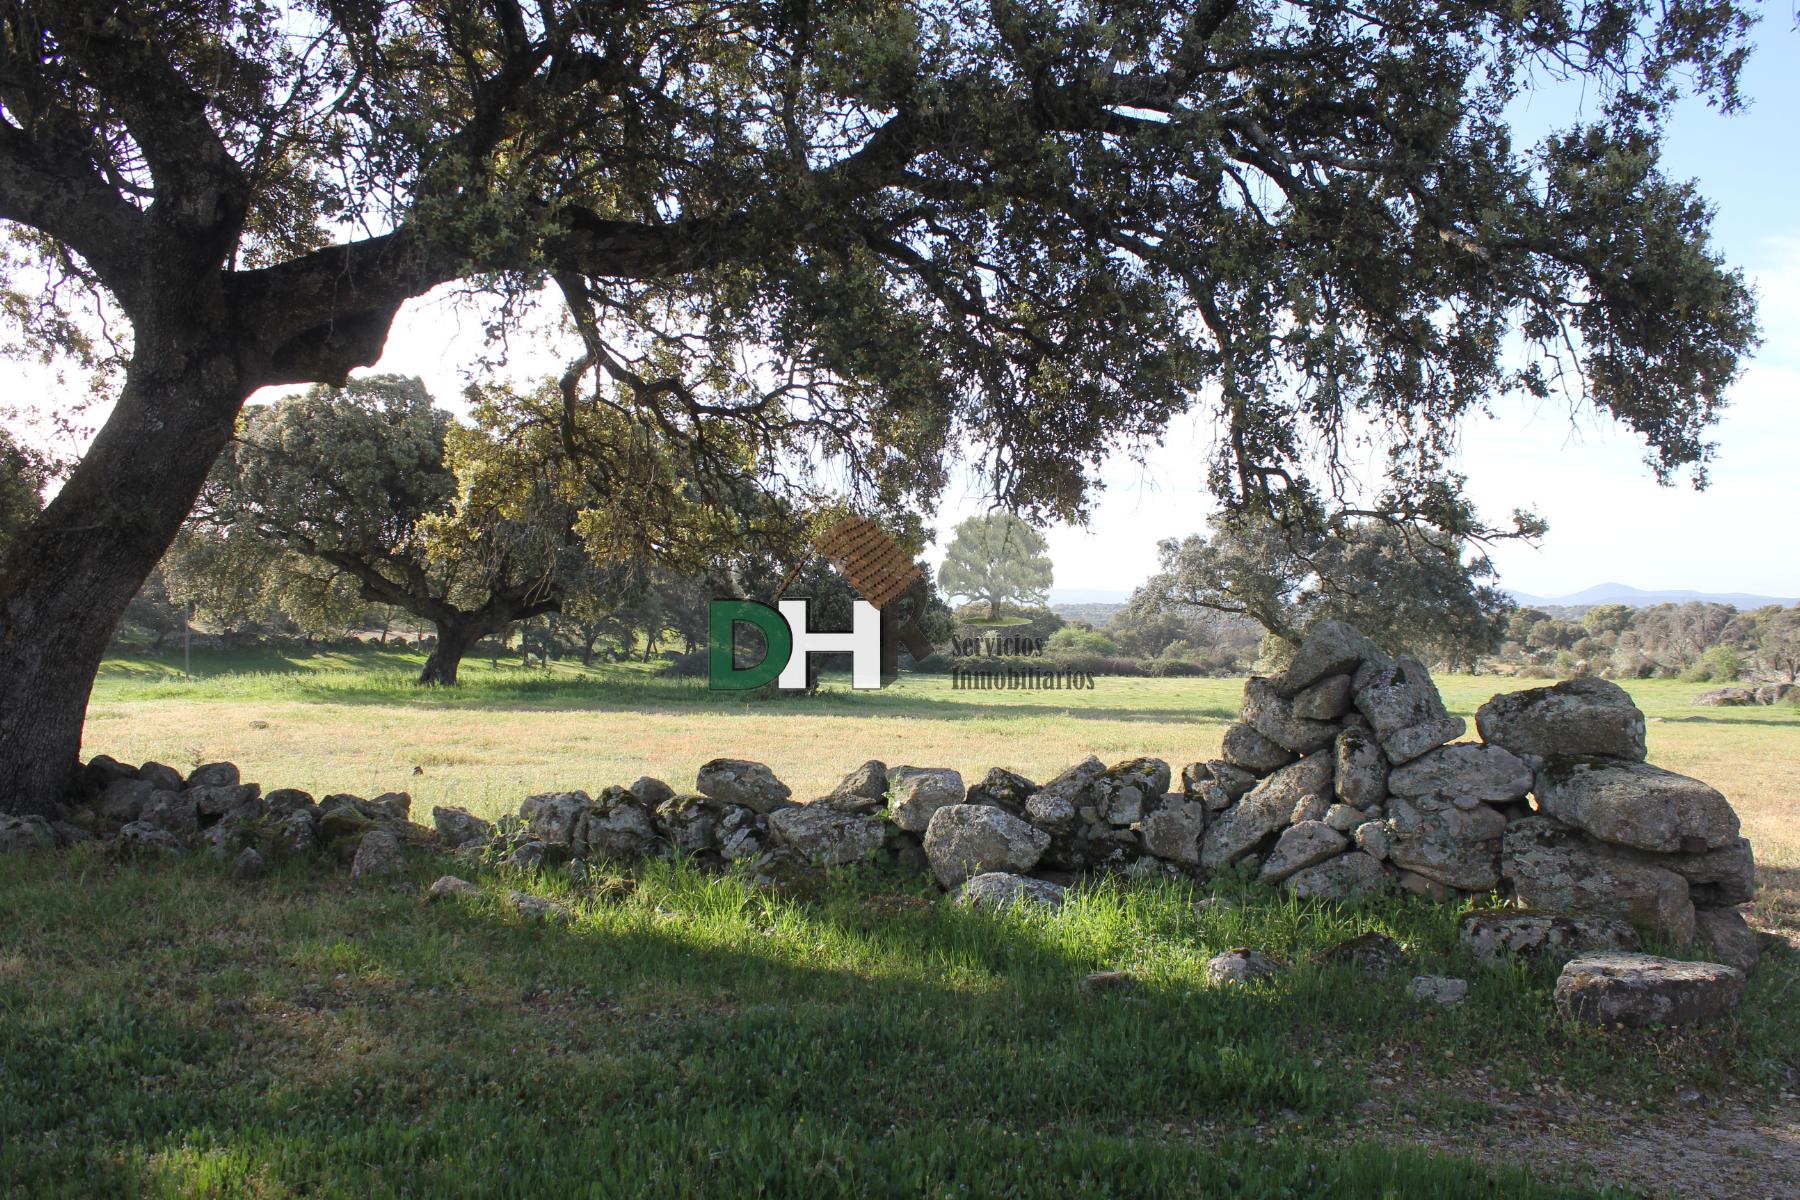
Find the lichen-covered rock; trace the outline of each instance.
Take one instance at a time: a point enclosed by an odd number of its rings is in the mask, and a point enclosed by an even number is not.
[[[1206,828],[1208,810],[1205,804],[1198,801],[1170,797],[1142,819],[1141,838],[1146,853],[1159,859],[1191,867],[1200,864],[1200,844]]]
[[[1283,884],[1284,888],[1299,899],[1341,901],[1358,899],[1378,894],[1387,888],[1388,879],[1380,861],[1365,852],[1358,850],[1341,854],[1300,870],[1287,877]]]
[[[1295,718],[1306,720],[1335,722],[1351,710],[1353,699],[1352,675],[1339,673],[1328,677],[1292,696],[1292,711]]]
[[[1287,824],[1296,805],[1305,797],[1322,795],[1331,785],[1331,754],[1327,751],[1320,751],[1271,775],[1235,804],[1212,821],[1202,839],[1201,866],[1208,870],[1217,870],[1244,857],[1266,838]]]
[[[751,868],[752,883],[760,889],[790,900],[805,900],[813,898],[824,887],[826,880],[824,869],[816,864],[805,854],[790,847],[780,846],[767,850],[753,861]]]
[[[173,856],[185,853],[186,848],[183,842],[171,832],[148,822],[139,821],[125,824],[119,831],[119,846],[126,854],[146,856]]]
[[[717,827],[718,850],[722,858],[731,862],[752,861],[764,853],[769,838],[768,817],[741,806],[726,806],[726,810]]]
[[[1746,922],[1741,912],[1735,907],[1703,908],[1696,910],[1696,947],[1711,960],[1733,967],[1747,975],[1753,973],[1758,965],[1762,950],[1760,937]]]
[[[1359,849],[1379,860],[1385,861],[1391,847],[1391,837],[1385,821],[1364,821],[1352,830],[1352,840]]]
[[[57,845],[56,834],[48,821],[37,815],[14,816],[9,814],[0,814],[0,853],[55,849]]]
[[[1459,890],[1486,891],[1499,883],[1501,840],[1508,824],[1500,813],[1482,804],[1467,809],[1437,797],[1394,797],[1388,805],[1389,862]]]
[[[1552,759],[1538,772],[1536,794],[1540,807],[1551,816],[1608,843],[1664,853],[1696,853],[1730,847],[1739,837],[1739,819],[1723,795],[1705,783],[1640,762]]]
[[[1259,734],[1290,752],[1303,755],[1319,749],[1332,741],[1338,733],[1337,726],[1330,720],[1307,720],[1294,715],[1294,702],[1279,695],[1275,680],[1254,676],[1246,682],[1240,719],[1249,724]]]
[[[1534,774],[1531,765],[1502,747],[1468,743],[1440,747],[1391,770],[1387,780],[1388,792],[1399,797],[1436,796],[1448,799],[1460,797],[1487,803],[1503,803],[1524,797],[1533,788]]]
[[[566,792],[546,793],[529,796],[520,806],[518,814],[533,838],[551,845],[569,845],[575,841],[584,819],[593,806],[592,797],[583,790]]]
[[[180,782],[172,789],[162,788],[146,779],[130,777],[112,779],[100,793],[95,807],[100,814],[109,820],[126,823],[138,820],[154,795],[161,790],[175,796],[181,789]]]
[[[703,796],[671,796],[660,803],[653,811],[653,824],[674,850],[681,855],[694,856],[717,851],[720,847],[720,826],[729,810],[752,811]]]
[[[661,805],[675,797],[675,790],[663,780],[648,776],[641,776],[626,787],[635,798],[647,808],[654,811]]]
[[[1368,721],[1391,764],[1402,764],[1462,735],[1467,725],[1459,718],[1450,717],[1426,668],[1412,657],[1404,656],[1390,663],[1370,663],[1361,668],[1354,680],[1356,708]]]
[[[471,842],[490,838],[493,833],[493,824],[476,817],[463,807],[439,807],[432,808],[432,815],[435,831],[444,845],[453,848],[465,845]]]
[[[703,795],[728,803],[741,805],[766,814],[786,805],[791,798],[791,790],[764,764],[747,760],[727,758],[718,758],[703,764],[697,774],[696,789]]]
[[[429,900],[438,901],[455,898],[473,897],[479,895],[480,890],[474,883],[456,876],[445,875],[440,877],[428,887],[427,896]]]
[[[281,816],[303,809],[312,809],[317,806],[311,794],[301,789],[279,788],[268,792],[264,798],[268,810],[271,814]]]
[[[1619,918],[1567,916],[1503,909],[1470,911],[1459,920],[1458,939],[1476,961],[1488,966],[1514,956],[1559,967],[1576,956],[1601,951],[1636,951],[1642,948],[1640,938],[1631,924]]]
[[[1051,835],[1000,809],[985,805],[959,804],[939,808],[933,815],[922,844],[934,874],[943,888],[954,889],[975,876],[992,873],[1023,874],[1034,868],[1051,842]]]
[[[1171,778],[1170,768],[1164,760],[1149,757],[1140,757],[1116,764],[1095,777],[1090,786],[1092,800],[1099,818],[1114,826],[1129,826],[1141,821],[1146,810],[1167,792]]]
[[[317,827],[318,818],[316,809],[308,807],[295,809],[277,817],[271,836],[270,847],[278,857],[300,857],[310,854],[317,849],[319,840]]]
[[[190,791],[181,793],[159,792],[152,794],[139,817],[139,821],[162,828],[179,837],[187,838],[195,835],[199,828],[199,815],[198,808]]]
[[[1367,819],[1362,811],[1344,804],[1330,804],[1321,819],[1331,828],[1339,832],[1348,834]]]
[[[1336,739],[1334,750],[1335,795],[1343,802],[1353,807],[1365,809],[1383,802],[1387,796],[1390,770],[1386,755],[1370,731],[1346,728]]]
[[[411,804],[411,795],[405,792],[386,792],[364,802],[367,811],[376,818],[396,822],[404,822],[410,818]]]
[[[1688,881],[1691,897],[1697,906],[1724,907],[1746,903],[1754,899],[1756,891],[1754,859],[1751,844],[1747,838],[1739,837],[1728,846],[1695,854],[1678,854],[1658,855],[1651,861],[1680,875]]]
[[[121,763],[110,755],[97,754],[81,766],[79,778],[83,795],[90,799],[98,796],[112,783],[119,780],[137,778],[138,774],[131,766]]]
[[[1329,965],[1347,966],[1368,974],[1387,974],[1398,970],[1405,964],[1407,956],[1403,945],[1385,934],[1371,931],[1351,937],[1332,946],[1319,955],[1319,961]]]
[[[1689,944],[1694,934],[1694,912],[1686,880],[1669,869],[1612,855],[1579,832],[1543,815],[1510,823],[1503,838],[1501,872],[1511,883],[1523,908],[1560,915],[1620,917],[1647,928],[1677,944]]]
[[[1106,769],[1098,758],[1091,755],[1060,774],[1028,797],[1026,804],[1027,819],[1033,824],[1053,834],[1072,833],[1079,821],[1078,808],[1087,802],[1089,787]]]
[[[1266,883],[1280,882],[1296,872],[1340,853],[1347,848],[1348,840],[1344,835],[1318,820],[1307,820],[1294,825],[1283,832],[1263,864],[1258,876]]]
[[[969,788],[964,802],[998,808],[1022,819],[1026,817],[1028,803],[1030,796],[1040,790],[1038,785],[1026,777],[1002,768],[992,768],[979,783]]]
[[[1332,806],[1327,796],[1315,794],[1308,794],[1297,801],[1288,818],[1288,824],[1293,825],[1313,821],[1321,821]]]
[[[964,802],[965,783],[957,771],[946,768],[921,768],[899,765],[888,772],[890,818],[903,830],[922,834],[928,827],[932,816],[939,808]]]
[[[507,904],[524,920],[562,925],[573,923],[576,914],[567,904],[547,898],[515,891],[508,893]]]
[[[825,798],[833,806],[847,811],[871,813],[877,811],[886,804],[889,784],[886,764],[878,760],[868,760],[846,775]]]
[[[1188,800],[1201,803],[1210,812],[1221,811],[1252,790],[1258,781],[1257,776],[1222,759],[1191,763],[1183,768],[1181,776],[1183,793]]]
[[[371,881],[399,873],[404,867],[404,849],[399,837],[389,830],[375,829],[363,834],[351,866],[351,879],[358,882]]]
[[[952,905],[994,911],[1018,907],[1061,908],[1067,891],[1063,886],[1043,880],[1011,873],[989,872],[972,877],[956,889],[949,898]]]
[[[185,782],[189,789],[222,786],[235,786],[241,782],[240,772],[237,765],[227,762],[205,764],[197,767],[190,773]]]
[[[635,795],[623,787],[608,786],[581,819],[572,847],[578,855],[591,854],[619,862],[628,862],[661,855],[666,847],[657,830],[653,814]]]
[[[1555,989],[1555,1003],[1568,1017],[1604,1025],[1636,1026],[1686,1024],[1727,1014],[1738,1007],[1745,982],[1744,973],[1724,964],[1685,962],[1646,954],[1609,952],[1578,957],[1564,965]]]
[[[768,815],[769,833],[776,843],[794,849],[819,866],[842,866],[871,859],[882,850],[885,838],[885,824],[880,817],[847,811],[822,803],[786,807]],[[1040,835],[1047,843],[1049,835]]]
[[[1214,956],[1205,963],[1205,971],[1208,982],[1214,986],[1231,985],[1244,985],[1275,977],[1285,969],[1280,963],[1258,950],[1246,947],[1238,947]]]
[[[1466,997],[1468,989],[1467,981],[1458,977],[1431,975],[1415,976],[1407,985],[1407,994],[1413,1001],[1442,1006],[1450,1006],[1461,1003]]]
[[[1497,695],[1479,709],[1475,718],[1482,741],[1537,759],[1603,757],[1642,761],[1646,756],[1644,716],[1621,687],[1605,680],[1583,677],[1542,688]]]
[[[1695,696],[1690,702],[1693,706],[1720,707],[1750,706],[1758,703],[1757,692],[1752,689],[1740,687],[1726,687],[1705,692]]]
[[[1278,680],[1278,689],[1284,696],[1293,696],[1331,676],[1354,673],[1366,661],[1386,661],[1387,656],[1363,634],[1347,623],[1328,619],[1316,622],[1308,631],[1294,655],[1287,669]]]
[[[246,847],[240,851],[233,861],[230,871],[232,878],[241,882],[247,882],[261,879],[268,874],[268,864],[262,855],[252,847]]]
[[[1223,737],[1221,754],[1226,762],[1258,776],[1265,775],[1294,761],[1297,755],[1265,736],[1248,723],[1240,721],[1228,727]]]
[[[137,768],[136,777],[151,784],[155,790],[180,791],[186,786],[184,778],[179,771],[172,767],[155,761],[149,761],[142,764]]]

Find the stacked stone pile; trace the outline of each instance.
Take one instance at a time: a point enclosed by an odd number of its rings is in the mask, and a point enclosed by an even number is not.
[[[956,770],[865,762],[828,794],[804,804],[761,762],[720,758],[701,766],[690,794],[646,776],[627,786],[532,795],[496,828],[459,809],[434,809],[435,835],[410,823],[407,795],[312,797],[289,788],[265,794],[227,762],[181,774],[156,762],[133,768],[99,756],[84,767],[84,800],[62,822],[0,817],[0,849],[56,845],[100,835],[138,852],[174,853],[198,846],[257,870],[267,858],[325,851],[350,864],[358,879],[397,870],[405,844],[430,840],[476,858],[525,870],[593,859],[628,861],[676,853],[716,869],[742,863],[760,884],[797,895],[817,888],[826,869],[882,860],[931,875],[962,904],[1056,903],[1078,876],[1105,871],[1192,877],[1241,870],[1303,898],[1351,899],[1395,887],[1439,900],[1500,894],[1512,903],[1465,918],[1462,937],[1477,958],[1520,953],[1567,960],[1587,951],[1636,952],[1640,931],[1750,970],[1759,945],[1737,909],[1754,894],[1753,857],[1729,803],[1714,788],[1646,763],[1644,718],[1621,688],[1588,678],[1496,697],[1478,711],[1474,742],[1416,659],[1388,655],[1352,627],[1328,620],[1317,625],[1282,675],[1247,681],[1240,720],[1225,731],[1221,758],[1182,767],[1143,757],[1109,766],[1090,756],[1042,785],[998,767],[970,787]]]

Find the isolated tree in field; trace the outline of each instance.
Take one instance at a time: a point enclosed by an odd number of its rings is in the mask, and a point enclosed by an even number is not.
[[[1012,513],[997,511],[965,519],[957,525],[938,573],[939,588],[947,595],[989,605],[989,620],[998,619],[1002,604],[1039,605],[1045,603],[1054,576],[1043,535]]]
[[[1449,489],[1444,464],[1462,414],[1503,392],[1568,393],[1641,434],[1659,476],[1707,464],[1709,429],[1755,329],[1749,290],[1709,249],[1707,205],[1659,169],[1659,132],[1684,86],[1730,109],[1753,18],[1732,0],[1393,1],[1372,12],[1343,0],[1131,0],[1125,3],[596,5],[585,0],[379,5],[0,0],[0,214],[14,243],[3,294],[28,346],[117,368],[116,403],[65,486],[0,561],[0,805],[49,812],[74,771],[88,692],[112,626],[180,527],[249,395],[262,386],[342,382],[375,359],[402,303],[457,280],[506,297],[501,325],[550,288],[567,306],[593,373],[625,388],[627,407],[701,458],[731,429],[773,470],[821,460],[855,491],[927,498],[948,479],[947,452],[968,445],[1003,502],[1027,515],[1078,515],[1107,453],[1155,438],[1184,409],[1210,409],[1220,450],[1202,469],[1224,503],[1321,520],[1365,433],[1391,444],[1390,487],[1426,516]],[[1514,141],[1508,109],[1544,79],[1583,107],[1535,146]],[[99,302],[114,338],[80,316]]]
[[[1161,569],[1132,597],[1135,607],[1204,610],[1248,617],[1289,648],[1299,644],[1312,622],[1329,617],[1349,622],[1392,651],[1409,650],[1461,667],[1499,646],[1506,634],[1513,601],[1492,584],[1496,571],[1486,556],[1465,554],[1457,538],[1376,520],[1350,518],[1319,532],[1285,529],[1261,515],[1223,513],[1214,518],[1212,533],[1160,543]],[[1535,533],[1542,524],[1522,516],[1521,525]]]
[[[519,621],[553,610],[561,597],[555,583],[557,560],[574,541],[575,507],[538,495],[533,520],[509,521],[470,511],[451,460],[452,422],[417,380],[381,377],[353,382],[346,390],[319,389],[249,412],[236,439],[222,456],[196,511],[202,537],[217,542],[217,556],[247,560],[253,569],[231,575],[257,577],[256,560],[291,555],[313,560],[356,585],[363,600],[394,604],[432,623],[438,636],[420,682],[454,684],[460,661],[474,643]]]

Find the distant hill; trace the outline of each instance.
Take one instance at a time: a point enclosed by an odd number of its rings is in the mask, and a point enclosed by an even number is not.
[[[1515,591],[1509,593],[1519,605],[1538,608],[1586,608],[1604,604],[1623,604],[1633,607],[1647,607],[1668,603],[1706,602],[1732,605],[1743,611],[1771,605],[1791,606],[1800,603],[1800,599],[1773,597],[1742,593],[1710,593],[1691,590],[1646,590],[1611,582],[1596,585],[1570,595],[1559,597],[1541,597]]]
[[[1051,608],[1067,604],[1111,604],[1122,605],[1130,599],[1131,591],[1087,588],[1053,588],[1049,592],[1048,603]]]

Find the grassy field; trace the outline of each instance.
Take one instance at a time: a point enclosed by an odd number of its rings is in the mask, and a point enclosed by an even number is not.
[[[257,885],[234,884],[214,862],[138,867],[86,852],[0,862],[0,1187],[20,1196],[1328,1196],[1781,1195],[1800,1189],[1794,1092],[1800,1081],[1800,958],[1790,946],[1767,954],[1738,1016],[1698,1029],[1606,1034],[1555,1017],[1548,973],[1477,970],[1454,944],[1455,909],[1399,898],[1359,907],[1300,905],[1229,876],[1205,887],[1111,883],[1077,892],[1063,913],[992,916],[947,910],[923,882],[864,871],[838,878],[822,903],[797,904],[667,862],[642,868],[629,886],[575,890],[560,871],[520,879],[449,861],[416,861],[406,879],[359,891],[331,866],[296,863]],[[980,771],[1003,764],[1041,778],[1085,754],[1211,756],[1238,697],[1235,681],[1099,679],[1092,693],[954,693],[943,679],[912,679],[882,693],[723,703],[700,688],[624,668],[536,673],[471,663],[460,692],[423,693],[406,684],[407,659],[255,657],[210,659],[191,683],[146,660],[113,662],[93,699],[89,751],[176,763],[229,757],[266,786],[414,793],[416,807],[458,802],[493,815],[534,790],[623,782],[648,771],[685,786],[704,759],[725,753],[766,760],[804,798],[868,757]],[[1760,924],[1795,929],[1784,891],[1800,861],[1792,798],[1800,781],[1800,712],[1692,710],[1690,685],[1633,687],[1651,719],[1652,759],[1718,782],[1736,801],[1766,866]],[[1292,966],[1280,979],[1245,990],[1207,987],[1205,958],[1233,945],[1256,945]],[[1344,937],[1373,930],[1408,946],[1406,969],[1372,978],[1319,957]],[[1452,1009],[1421,1008],[1403,990],[1414,972],[1470,976],[1469,1001]],[[505,900],[513,887],[561,898],[577,913],[564,927],[523,921]],[[422,886],[450,869],[478,879],[478,898],[428,906]],[[1459,677],[1442,682],[1453,708],[1470,713],[1500,682]],[[1076,982],[1099,968],[1131,972],[1126,991],[1086,998]]]

